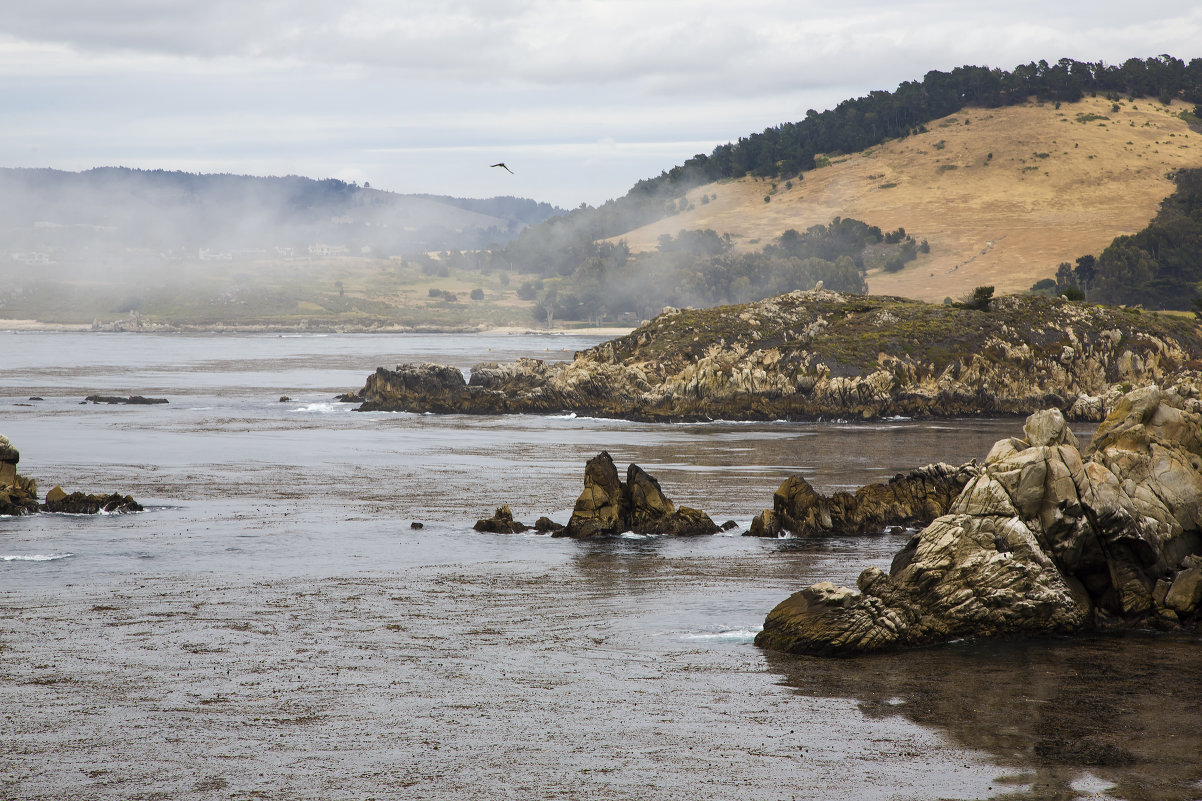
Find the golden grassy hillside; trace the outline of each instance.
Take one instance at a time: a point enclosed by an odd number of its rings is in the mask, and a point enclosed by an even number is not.
[[[1091,97],[1075,104],[1030,104],[1000,109],[969,109],[927,125],[930,131],[847,156],[831,156],[829,165],[806,173],[788,189],[784,182],[747,178],[703,186],[688,193],[691,209],[622,235],[634,250],[654,249],[659,234],[709,228],[732,235],[740,248],[758,248],[789,228],[801,230],[839,216],[856,218],[889,231],[901,226],[917,240],[927,239],[932,251],[893,275],[871,270],[867,277],[871,292],[934,301],[962,297],[979,285],[994,285],[999,295],[1026,290],[1039,279],[1053,276],[1058,264],[1088,253],[1098,254],[1117,236],[1142,230],[1175,186],[1167,175],[1177,168],[1202,166],[1202,135],[1190,130],[1178,114],[1187,107],[1179,103],[1170,107],[1149,99],[1112,101]]]

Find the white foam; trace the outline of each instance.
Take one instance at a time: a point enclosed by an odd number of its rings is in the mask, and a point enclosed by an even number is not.
[[[328,414],[340,411],[341,404],[330,402],[317,402],[305,405],[294,410],[294,411],[304,413],[309,413]]]
[[[577,414],[573,412],[566,413],[568,414],[550,415],[549,418],[552,419],[577,419]]]
[[[75,555],[71,553],[60,553],[56,554],[32,554],[28,555],[20,554],[12,554],[0,555],[0,561],[8,562],[15,561],[43,562],[63,559],[71,557]]]
[[[681,638],[687,640],[718,641],[723,642],[751,642],[762,629],[758,628],[741,628],[717,632],[702,633],[692,632],[683,634]]]

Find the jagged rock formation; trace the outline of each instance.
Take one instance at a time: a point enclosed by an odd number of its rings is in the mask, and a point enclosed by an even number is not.
[[[718,532],[718,526],[702,511],[683,506],[677,507],[662,492],[656,479],[633,463],[628,467],[626,481],[621,480],[611,457],[606,451],[587,461],[585,473],[585,488],[576,502],[572,516],[565,530],[557,535],[580,538],[619,534],[628,531],[643,534],[674,536],[710,535]]]
[[[92,514],[100,512],[124,512],[143,511],[143,507],[128,495],[91,495],[79,492],[67,493],[57,486],[48,492],[45,503],[39,505],[37,481],[31,478],[24,477],[16,473],[16,465],[19,461],[19,452],[4,435],[0,435],[0,515],[27,515],[41,511]]]
[[[917,534],[895,557],[888,574],[874,567],[860,573],[856,591],[822,582],[791,596],[770,612],[756,643],[771,649],[814,654],[854,654],[971,637],[1058,633],[1119,625],[1174,626],[1199,622],[1202,576],[1202,419],[1179,394],[1152,386],[1129,393],[1120,400],[1083,454],[1058,409],[1032,414],[1024,428],[1025,438],[999,441],[946,514]]]
[[[20,459],[19,452],[5,436],[0,433],[0,515],[21,515],[34,513],[39,510],[36,481],[17,474],[16,467]]]
[[[889,526],[926,525],[946,512],[966,484],[978,471],[972,463],[957,467],[940,463],[896,475],[887,482],[863,486],[853,494],[841,491],[828,498],[815,491],[802,476],[791,476],[782,483],[773,495],[773,508],[762,512],[754,518],[745,536],[777,537],[787,532],[801,538],[833,533],[844,534],[882,533]]]
[[[1191,321],[1033,296],[1011,296],[994,300],[989,311],[939,306],[890,297],[845,295],[825,290],[795,292],[750,304],[689,311],[669,310],[635,332],[578,354],[572,363],[550,365],[535,359],[477,365],[467,381],[457,369],[432,365],[399,365],[396,370],[378,369],[362,388],[363,410],[476,413],[550,413],[568,410],[581,414],[651,420],[714,419],[812,419],[820,417],[955,416],[1023,414],[1054,406],[1070,419],[1101,420],[1125,390],[1154,383],[1179,386],[1179,393],[1195,399],[1202,382],[1202,348]]]
[[[587,461],[585,469],[585,488],[577,500],[567,527],[541,516],[532,527],[515,520],[507,503],[497,509],[492,517],[478,520],[473,527],[477,531],[497,533],[521,533],[532,529],[541,534],[550,534],[554,537],[584,538],[616,535],[629,531],[642,534],[670,536],[712,535],[720,529],[704,512],[684,506],[678,507],[664,495],[656,479],[637,465],[629,465],[625,482],[621,479],[611,456],[606,451]]]

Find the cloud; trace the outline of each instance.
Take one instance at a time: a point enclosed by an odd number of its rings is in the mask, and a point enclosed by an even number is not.
[[[462,0],[440,3],[388,0],[173,0],[7,0],[0,7],[0,93],[7,121],[0,133],[0,164],[32,166],[148,162],[165,167],[201,163],[259,172],[284,167],[306,174],[390,169],[384,153],[404,162],[391,168],[398,191],[438,191],[439,174],[401,155],[436,148],[547,148],[548,188],[552,166],[561,171],[552,201],[573,206],[571,195],[596,203],[677,162],[652,163],[621,148],[647,143],[711,143],[698,151],[862,94],[966,63],[1011,68],[1028,60],[1070,58],[1114,61],[1169,52],[1189,60],[1202,40],[1202,10],[1176,1],[1146,0],[1135,13],[1128,2],[987,2],[846,0],[838,4],[776,0]],[[574,171],[566,152],[607,138],[615,143],[611,173]]]

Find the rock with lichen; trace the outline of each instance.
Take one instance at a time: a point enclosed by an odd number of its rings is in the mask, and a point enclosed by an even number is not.
[[[987,310],[947,307],[903,299],[811,290],[735,306],[666,312],[628,335],[598,345],[559,365],[533,359],[476,365],[467,381],[457,368],[404,364],[369,376],[361,393],[364,410],[471,413],[573,413],[644,420],[879,418],[893,416],[999,416],[1056,408],[1069,419],[1100,421],[1130,387],[1174,385],[1189,408],[1202,409],[1202,348],[1190,321],[1127,313],[1119,309],[1030,296],[996,298]]]
[[[966,638],[1075,632],[1091,628],[1197,625],[1200,588],[1194,571],[1202,571],[1202,417],[1179,395],[1153,386],[1130,392],[1120,399],[1083,453],[1058,409],[1032,414],[1024,428],[1025,437],[999,441],[948,510],[920,532],[896,555],[888,572],[873,567],[862,572],[854,590],[820,583],[791,596],[770,612],[755,642],[766,648],[801,653],[848,655]]]

